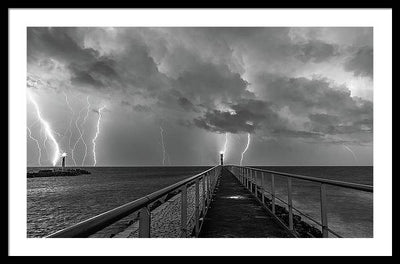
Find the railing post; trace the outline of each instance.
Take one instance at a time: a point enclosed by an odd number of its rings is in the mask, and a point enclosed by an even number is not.
[[[250,169],[249,168],[250,178],[250,192],[253,193],[254,182],[254,178],[253,174],[254,174],[252,170]]]
[[[207,172],[204,176],[205,183],[205,187],[206,193],[205,192],[206,196],[205,196],[206,198],[206,206],[208,203],[209,199],[209,195],[208,180],[208,174]]]
[[[248,185],[248,189],[251,189],[251,184],[250,171],[251,170],[247,169],[247,177]]]
[[[187,235],[186,231],[187,227],[187,187],[188,186],[184,185],[181,190],[181,237],[186,237]]]
[[[247,187],[247,169],[243,168],[243,172],[244,182],[244,187],[248,188]]]
[[[216,183],[217,177],[218,175],[217,174],[218,172],[216,168],[214,171],[214,173],[212,187],[214,190]]]
[[[149,238],[150,236],[150,228],[151,218],[151,214],[147,206],[142,208],[141,209],[139,213],[139,237],[142,238]]]
[[[250,182],[249,179],[249,169],[246,169],[246,188],[249,189]]]
[[[211,196],[211,183],[210,178],[211,180],[211,175],[209,172],[206,177],[207,181],[207,199],[208,205],[210,204]]]
[[[203,218],[205,213],[206,207],[206,190],[205,183],[206,179],[204,174],[203,177],[202,186],[203,200],[202,199],[203,206]]]
[[[251,177],[251,181],[252,185],[251,188],[251,192],[255,193],[254,192],[254,186],[255,188],[254,183],[254,171],[250,169],[251,175],[250,173]]]
[[[261,172],[261,193],[263,206],[265,203],[264,190],[265,186],[264,188],[265,183],[264,180],[265,182],[264,178],[264,174],[265,173]]]
[[[246,170],[244,167],[243,170],[244,184],[245,188],[247,188],[247,183]]]
[[[199,182],[199,178],[197,178],[195,184],[195,236],[197,237],[199,233],[199,222],[200,210],[199,206],[200,206],[199,202],[200,198],[199,200],[200,193],[199,192],[200,185]]]
[[[320,193],[321,209],[321,213],[322,231],[322,236],[325,238],[329,237],[328,236],[328,223],[327,212],[326,193],[326,185],[322,183],[320,187]]]
[[[274,174],[271,174],[271,195],[272,209],[272,213],[275,214],[275,189],[274,178]]]
[[[254,192],[257,199],[258,197],[257,182],[257,173],[259,172],[255,171],[254,172]]]
[[[293,231],[293,220],[292,203],[292,179],[289,177],[287,177],[288,196],[288,203],[289,221],[289,230]]]

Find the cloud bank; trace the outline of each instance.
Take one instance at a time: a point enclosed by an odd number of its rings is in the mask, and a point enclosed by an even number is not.
[[[293,139],[313,143],[327,143],[344,142],[361,145],[372,144],[373,118],[373,102],[358,91],[362,89],[372,90],[373,64],[372,29],[368,28],[278,28],[28,28],[27,34],[28,48],[28,76],[27,85],[29,89],[36,89],[73,92],[91,95],[104,99],[109,98],[128,113],[135,113],[178,125],[175,129],[196,129],[217,134],[228,133],[237,134],[250,133],[263,138],[273,138],[277,140]],[[357,86],[361,78],[367,86]]]

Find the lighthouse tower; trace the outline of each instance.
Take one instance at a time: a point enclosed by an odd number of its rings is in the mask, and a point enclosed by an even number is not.
[[[223,153],[220,153],[220,165],[223,165]]]
[[[65,162],[67,154],[65,153],[63,153],[62,156],[62,171],[66,170],[65,169]]]

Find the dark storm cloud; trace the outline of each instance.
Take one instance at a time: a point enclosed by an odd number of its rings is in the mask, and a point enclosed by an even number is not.
[[[353,72],[354,76],[367,76],[372,78],[373,74],[373,49],[370,47],[366,46],[360,48],[350,56],[350,57],[346,62],[344,66],[345,70],[348,71]]]
[[[321,113],[316,113],[318,114],[311,114],[309,115],[309,119],[313,122],[318,123],[324,125],[334,125],[338,123],[339,121],[339,117],[334,115],[330,115]]]
[[[69,67],[71,75],[71,82],[73,85],[84,86],[90,86],[97,89],[98,88],[102,88],[105,86],[104,85],[101,81],[94,78],[89,71],[79,69],[77,65],[71,64]]]
[[[308,119],[309,121],[304,122],[304,126],[299,128],[279,128],[273,132],[279,131],[281,136],[286,135],[292,137],[303,137],[307,136],[316,138],[325,139],[320,137],[321,133],[333,135],[344,134],[371,133],[372,129],[373,107],[372,102],[359,98],[351,96],[351,92],[344,86],[339,86],[324,78],[309,79],[301,77],[299,78],[291,78],[283,76],[269,74],[261,76],[258,81],[264,88],[261,92],[264,98],[269,100],[274,109],[283,109],[288,108],[290,112],[289,119],[293,120],[297,119],[301,120]],[[268,123],[270,127],[277,123]]]
[[[84,48],[78,45],[78,44],[71,36],[75,33],[75,28],[68,28],[57,27],[53,28],[28,28],[27,32],[28,50],[28,59],[45,54],[45,56],[59,59],[63,61],[67,59],[70,62],[82,62],[86,63],[94,60],[99,55],[98,51],[91,48]]]
[[[325,78],[313,78],[311,79],[302,77],[294,78],[270,74],[263,74],[258,81],[263,88],[261,92],[264,97],[281,107],[288,106],[293,113],[308,112],[314,109],[319,109],[329,111],[332,113],[343,113],[347,111],[369,111],[368,107],[362,106],[368,102],[364,100],[358,101],[352,97],[349,89],[342,85],[338,85]]]
[[[176,86],[178,90],[188,98],[197,103],[201,103],[204,105],[211,107],[215,106],[214,102],[216,99],[225,100],[237,100],[243,97],[250,97],[254,95],[246,90],[248,83],[244,80],[243,80],[239,74],[231,71],[226,65],[217,65],[203,62],[193,66],[193,68],[180,74],[176,81]]]
[[[319,138],[319,133],[338,134],[364,132],[372,131],[372,104],[362,99],[356,99],[344,85],[340,86],[325,78],[290,77],[290,70],[299,66],[304,67],[311,63],[324,63],[344,55],[338,44],[314,38],[300,41],[293,41],[290,36],[291,28],[118,28],[109,33],[105,28],[28,28],[28,54],[30,65],[38,64],[43,69],[54,68],[53,61],[48,61],[50,57],[65,65],[69,80],[73,86],[89,87],[102,92],[118,90],[123,98],[122,105],[136,112],[156,112],[160,115],[167,115],[169,109],[182,114],[178,119],[181,125],[198,127],[209,131],[237,133],[247,132],[253,133],[260,129],[264,134],[280,132],[282,136]],[[362,47],[353,53],[344,66],[347,71],[351,71],[357,76],[372,76],[372,47]],[[243,74],[253,70],[253,80]],[[230,109],[221,110],[221,104]]]
[[[152,110],[152,108],[150,106],[137,104],[138,105],[133,105],[132,108],[134,111],[141,112],[151,112]]]
[[[325,134],[317,132],[307,131],[296,130],[284,129],[274,129],[272,133],[274,135],[280,137],[286,137],[301,138],[305,138],[322,139],[323,138]]]
[[[306,62],[311,61],[317,63],[319,63],[325,61],[330,58],[334,56],[337,56],[338,54],[337,46],[317,40],[313,40],[303,44],[298,44],[299,52],[296,57],[297,58],[303,62]]]
[[[150,106],[146,105],[136,104],[132,104],[132,103],[125,100],[122,100],[121,103],[122,106],[127,107],[131,109],[136,112],[151,112],[152,110],[152,108]]]
[[[107,77],[107,78],[111,78],[117,80],[120,78],[118,74],[115,69],[116,62],[115,61],[111,59],[105,58],[106,59],[99,60],[90,65],[90,71],[95,73],[100,74]]]
[[[270,28],[266,27],[242,28],[188,28],[126,28],[28,28],[28,88],[36,88],[35,93],[46,90],[58,92],[57,102],[46,96],[40,97],[44,109],[57,103],[67,106],[61,93],[64,88],[74,110],[86,105],[85,98],[89,94],[93,112],[98,113],[98,108],[106,105],[101,126],[102,132],[99,141],[99,164],[119,164],[120,160],[126,160],[126,164],[158,163],[158,154],[162,163],[159,124],[163,125],[166,146],[171,159],[180,162],[187,159],[187,164],[194,164],[189,152],[216,154],[224,137],[213,134],[226,133],[238,134],[252,133],[252,145],[245,159],[263,158],[271,148],[263,148],[260,139],[265,139],[264,143],[276,142],[275,148],[282,152],[282,160],[291,159],[285,156],[292,155],[279,146],[291,144],[295,154],[304,153],[304,142],[338,144],[368,144],[372,143],[373,119],[373,102],[355,96],[365,96],[361,83],[372,79],[372,30],[353,28]],[[243,140],[233,140],[228,143],[242,149]],[[55,125],[57,120],[65,120],[66,116],[48,116]],[[326,159],[330,161],[337,152],[336,145]],[[349,72],[357,76],[349,80]],[[89,131],[83,135],[90,141]],[[61,106],[64,114],[71,112]],[[148,158],[142,158],[144,152],[148,153]],[[68,143],[62,142],[63,148],[68,147]],[[61,127],[53,127],[57,131],[62,131]],[[232,139],[238,139],[242,135],[235,135]]]
[[[178,100],[179,105],[185,110],[190,111],[198,112],[198,110],[190,100],[184,97],[179,97]]]
[[[279,117],[270,108],[269,104],[263,101],[250,99],[248,100],[243,100],[236,104],[230,104],[229,106],[233,111],[228,111],[214,110],[206,112],[203,116],[193,120],[194,125],[213,132],[226,133],[224,132],[235,133],[239,133],[243,132],[254,133],[262,122],[266,122],[275,124],[279,122]]]

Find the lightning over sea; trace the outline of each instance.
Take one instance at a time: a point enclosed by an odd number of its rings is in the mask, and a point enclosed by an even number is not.
[[[241,155],[240,164],[240,166],[242,166],[244,155],[247,151],[249,147],[250,143],[250,133],[248,133],[247,136],[247,142],[246,146]]]
[[[46,138],[46,140],[48,136],[53,144],[54,150],[52,161],[53,166],[55,166],[57,162],[61,155],[60,148],[56,139],[55,139],[53,130],[51,128],[50,124],[42,117],[40,109],[38,104],[29,91],[27,94],[30,101],[33,105],[35,108],[37,117],[43,127],[45,132]]]
[[[99,135],[100,131],[100,124],[102,115],[101,112],[105,107],[104,105],[103,107],[99,108],[98,111],[98,117],[97,124],[96,128],[97,128],[94,138],[92,139],[93,149],[93,156],[94,162],[93,166],[96,166],[97,161],[96,156],[96,140]]]
[[[26,188],[25,207],[12,205],[13,210],[22,210],[26,216],[21,230],[30,238],[140,238],[294,238],[361,238],[374,238],[374,196],[373,143],[374,106],[373,97],[374,27],[221,27],[217,25],[196,27],[117,27],[112,16],[102,15],[110,27],[58,27],[57,23],[26,27],[24,36],[27,46],[21,53],[27,56],[26,75],[19,75],[26,84],[12,89],[26,89],[28,96],[21,101],[27,118],[11,119],[24,122],[15,135],[23,134],[27,153],[10,146],[10,153],[18,152],[17,165],[27,158],[26,182],[17,188]],[[96,250],[104,255],[111,249],[119,251],[119,247],[74,247],[57,247],[57,250]],[[44,249],[53,254],[52,249],[33,242],[27,249],[36,253]],[[198,248],[205,254],[207,250],[221,251],[219,247]],[[140,248],[129,247],[130,253],[141,252]],[[242,250],[246,252],[247,243],[239,243]],[[248,22],[235,15],[235,21]],[[85,16],[89,24],[94,16]],[[206,13],[202,17],[209,20],[210,16]],[[148,19],[159,18],[156,13]],[[58,240],[47,240],[56,245]]]

